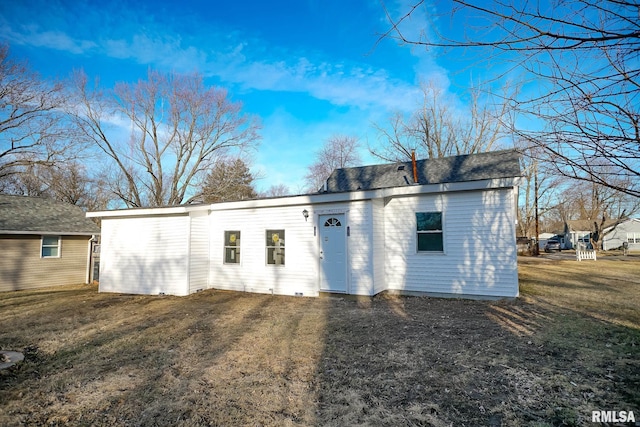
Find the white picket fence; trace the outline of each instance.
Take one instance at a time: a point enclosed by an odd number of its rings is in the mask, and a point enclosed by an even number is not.
[[[577,251],[576,249],[576,257],[578,261],[585,260],[596,260],[596,251],[594,250],[582,250],[578,249]]]

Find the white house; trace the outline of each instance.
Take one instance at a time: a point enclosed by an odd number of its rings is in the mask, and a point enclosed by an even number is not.
[[[520,174],[519,157],[514,151],[495,152],[412,162],[339,169],[333,172],[322,191],[307,195],[174,207],[93,212],[87,216],[102,218],[102,239],[100,273],[100,292],[185,295],[208,288],[289,295],[317,296],[322,292],[362,295],[373,295],[383,291],[440,295],[496,297],[516,297],[518,293],[516,238],[517,185]]]
[[[609,229],[605,229],[605,233],[607,233],[603,239],[603,250],[619,249],[626,242],[629,250],[636,251],[640,250],[640,219],[632,218],[618,224],[614,227],[610,227]]]
[[[540,233],[538,237],[539,238],[538,242],[538,246],[540,250],[543,250],[548,240],[552,239],[553,238],[557,238],[557,234],[553,233]]]

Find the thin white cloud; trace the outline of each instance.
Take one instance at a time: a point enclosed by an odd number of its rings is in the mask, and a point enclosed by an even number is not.
[[[360,108],[383,108],[389,110],[408,110],[415,106],[416,88],[413,83],[392,78],[387,71],[372,69],[363,64],[331,59],[315,53],[303,52],[291,52],[280,46],[270,46],[262,41],[237,32],[225,33],[201,23],[193,24],[194,32],[190,35],[178,35],[169,27],[147,20],[141,25],[142,19],[129,10],[121,15],[131,22],[121,21],[119,30],[109,29],[103,35],[101,27],[90,29],[79,29],[73,34],[93,34],[91,39],[69,34],[56,28],[43,29],[44,21],[32,24],[9,27],[9,39],[14,43],[43,47],[80,55],[105,55],[112,58],[128,60],[162,69],[184,72],[199,71],[208,76],[215,76],[223,83],[233,83],[246,90],[277,91],[306,93],[316,98],[341,106],[352,106]],[[128,34],[122,29],[130,29]]]
[[[97,48],[98,44],[93,41],[87,40],[76,39],[63,32],[55,30],[42,30],[36,25],[27,25],[16,28],[12,28],[9,26],[2,26],[1,36],[14,44],[48,48],[55,50],[68,52],[74,54],[85,54]]]
[[[218,76],[221,80],[238,84],[245,89],[307,93],[315,98],[328,101],[338,106],[352,106],[360,108],[371,108],[380,107],[390,110],[409,110],[414,107],[419,90],[413,84],[394,79],[384,70],[375,70],[361,64],[348,64],[344,62],[332,63],[322,59],[314,59],[303,55],[289,60],[263,59],[252,60],[245,48],[235,50],[226,55],[222,55],[204,64],[206,74]]]

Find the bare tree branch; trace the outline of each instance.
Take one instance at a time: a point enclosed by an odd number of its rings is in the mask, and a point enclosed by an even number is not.
[[[437,8],[446,9],[456,30],[453,37],[446,36],[446,32],[433,25],[417,39],[405,36],[403,24],[425,5],[420,0],[395,20],[385,7],[391,27],[382,37],[396,38],[404,43],[439,49],[475,49],[484,61],[510,61],[510,69],[522,70],[537,85],[510,98],[510,104],[519,117],[518,123],[528,123],[511,129],[515,136],[543,149],[556,165],[556,172],[568,177],[610,187],[640,198],[640,3],[615,0],[572,0],[548,3],[499,0],[488,1],[452,0],[447,3],[439,2]],[[470,17],[483,24],[474,26],[460,20]],[[629,181],[630,187],[622,187],[616,183]]]
[[[325,181],[335,169],[360,165],[361,159],[358,150],[360,146],[357,138],[351,136],[337,135],[333,135],[327,141],[323,147],[316,153],[316,161],[308,167],[308,172],[305,176],[305,180],[307,191],[311,192],[315,192],[321,189]]]
[[[62,108],[66,101],[63,85],[59,84],[49,84],[28,69],[27,65],[10,59],[8,45],[0,44],[0,180],[10,175],[23,172],[25,168],[37,164],[50,166],[74,155],[74,151],[78,146],[75,142],[73,136],[66,128]]]
[[[375,124],[380,142],[377,147],[369,147],[370,152],[375,156],[386,161],[404,161],[410,159],[413,150],[419,158],[433,158],[489,151],[498,146],[505,133],[504,118],[508,113],[507,103],[503,103],[494,108],[480,102],[480,89],[472,90],[469,105],[470,111],[462,113],[454,109],[447,101],[442,90],[430,84],[422,84],[423,100],[422,105],[408,118],[397,112],[391,117],[387,126]]]
[[[112,92],[105,94],[98,90],[88,88],[86,75],[77,72],[74,80],[77,103],[72,112],[75,122],[85,140],[92,143],[113,161],[118,173],[113,190],[126,205],[132,207],[174,205],[184,203],[193,191],[197,181],[211,166],[218,156],[225,155],[228,150],[248,148],[254,145],[259,138],[257,132],[259,127],[255,119],[242,113],[242,105],[229,101],[226,91],[216,88],[206,87],[200,75],[163,74],[150,70],[146,80],[134,84],[119,83]],[[128,142],[123,141],[121,127],[119,135],[115,123],[128,123],[131,129]]]

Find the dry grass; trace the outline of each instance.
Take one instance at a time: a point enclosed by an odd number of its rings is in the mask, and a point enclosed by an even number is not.
[[[587,261],[577,262],[572,260],[558,261],[550,261],[544,258],[522,258],[520,264],[520,290],[526,296],[535,296],[536,300],[555,306],[572,310],[601,320],[634,328],[640,328],[640,255],[631,257],[601,257],[599,261]]]
[[[467,425],[550,426],[587,424],[592,410],[633,410],[640,416],[640,327],[639,308],[640,262],[605,259],[596,262],[536,261],[524,259],[520,267],[522,298],[509,302],[495,302],[380,296],[373,299],[294,298],[215,291],[207,291],[187,297],[139,296],[98,294],[95,287],[75,286],[0,294],[0,349],[25,351],[25,361],[0,373],[0,425],[338,425]]]

